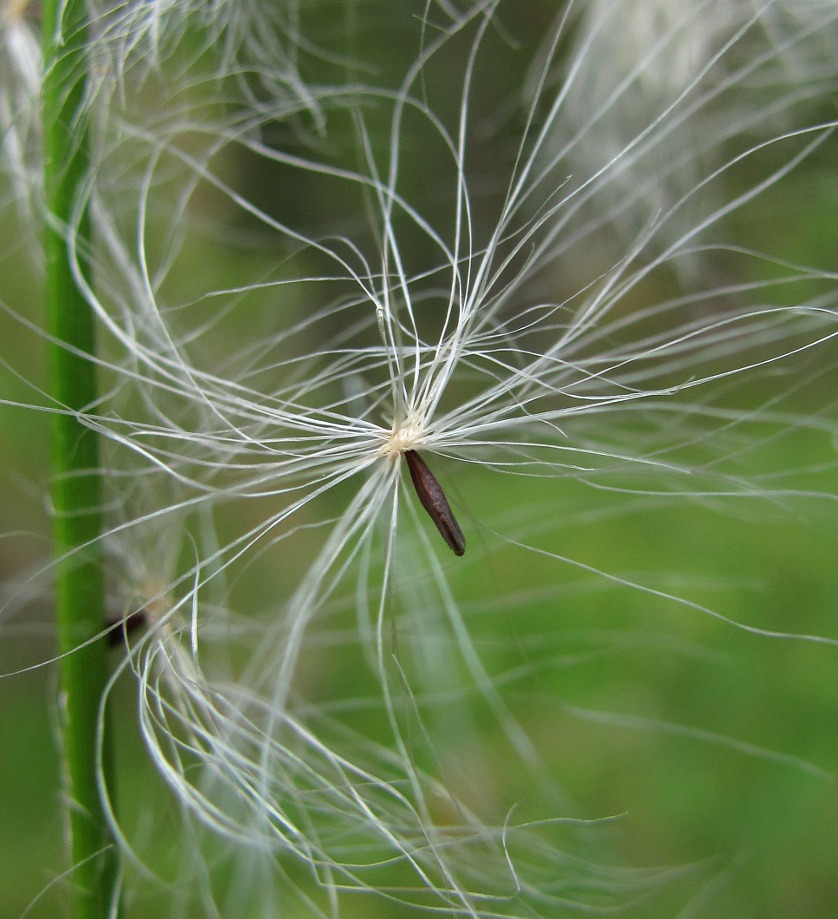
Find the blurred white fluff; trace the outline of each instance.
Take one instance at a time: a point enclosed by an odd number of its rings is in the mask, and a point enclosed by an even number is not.
[[[23,0],[4,0],[0,13],[0,174],[5,173],[6,194],[11,196],[11,201],[0,200],[0,209],[10,205],[17,211],[23,226],[36,226],[41,209],[42,168],[40,116],[40,92],[42,64],[39,36],[28,15],[29,4]],[[38,245],[24,247],[23,251],[40,252]]]
[[[701,0],[691,3],[651,0],[639,3],[628,0],[592,0],[584,5],[567,66],[574,88],[567,96],[561,134],[550,141],[553,152],[564,146],[573,175],[589,176],[597,168],[609,169],[608,200],[603,202],[618,233],[618,247],[635,238],[637,227],[663,217],[668,221],[659,244],[671,243],[725,203],[722,187],[705,188],[704,181],[723,161],[723,157],[806,124],[837,90],[834,50],[836,5],[830,0]]]

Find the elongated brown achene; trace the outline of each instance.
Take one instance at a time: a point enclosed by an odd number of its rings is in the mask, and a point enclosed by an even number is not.
[[[435,524],[446,543],[458,557],[464,554],[466,543],[464,535],[451,509],[443,490],[423,459],[416,451],[408,450],[404,454],[413,484],[420,502]]]

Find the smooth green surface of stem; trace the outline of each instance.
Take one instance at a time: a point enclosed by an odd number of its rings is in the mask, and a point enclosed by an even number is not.
[[[70,263],[65,228],[73,222],[80,248],[89,246],[89,224],[86,216],[71,221],[78,186],[85,180],[88,163],[87,133],[82,109],[86,72],[86,15],[85,2],[49,0],[43,4],[43,41],[45,69],[43,103],[45,146],[44,181],[48,219],[45,241],[47,265],[47,321],[51,337],[50,380],[53,400],[68,413],[56,415],[53,436],[53,479],[54,539],[58,564],[56,576],[56,612],[61,659],[63,756],[71,838],[73,916],[77,919],[99,919],[113,913],[117,873],[116,855],[104,816],[97,784],[97,725],[100,705],[108,676],[105,639],[99,639],[79,648],[104,629],[104,584],[101,554],[101,490],[97,435],[78,422],[73,412],[90,406],[96,398],[96,364],[86,356],[95,354],[94,316],[75,282]]]

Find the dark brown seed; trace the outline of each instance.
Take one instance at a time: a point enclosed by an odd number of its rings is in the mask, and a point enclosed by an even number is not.
[[[466,543],[464,535],[451,509],[443,490],[425,462],[417,452],[408,449],[404,454],[413,484],[420,502],[435,524],[446,543],[458,557],[464,554]]]
[[[127,635],[131,633],[146,624],[147,618],[146,611],[144,609],[133,612],[125,619],[114,617],[108,619],[108,626],[112,627],[120,623],[120,627],[115,628],[111,628],[107,635],[107,641],[108,647],[115,647],[124,642]]]

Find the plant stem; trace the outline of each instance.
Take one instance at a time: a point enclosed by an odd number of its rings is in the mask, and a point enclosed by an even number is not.
[[[46,0],[43,5],[43,41],[45,74],[43,84],[44,184],[48,218],[45,236],[47,321],[53,341],[50,350],[50,382],[52,395],[61,413],[56,413],[53,435],[53,474],[54,542],[58,562],[56,576],[56,615],[61,659],[63,752],[73,867],[73,916],[77,919],[96,919],[116,913],[117,859],[96,782],[99,762],[97,743],[99,712],[108,675],[105,638],[80,646],[102,632],[105,622],[104,585],[101,552],[101,489],[97,435],[78,421],[74,413],[91,406],[97,396],[94,317],[76,283],[71,266],[65,229],[70,225],[77,194],[88,168],[88,139],[83,106],[87,69],[86,44],[86,4],[77,0]],[[81,250],[89,249],[90,225],[86,214],[72,220]]]

